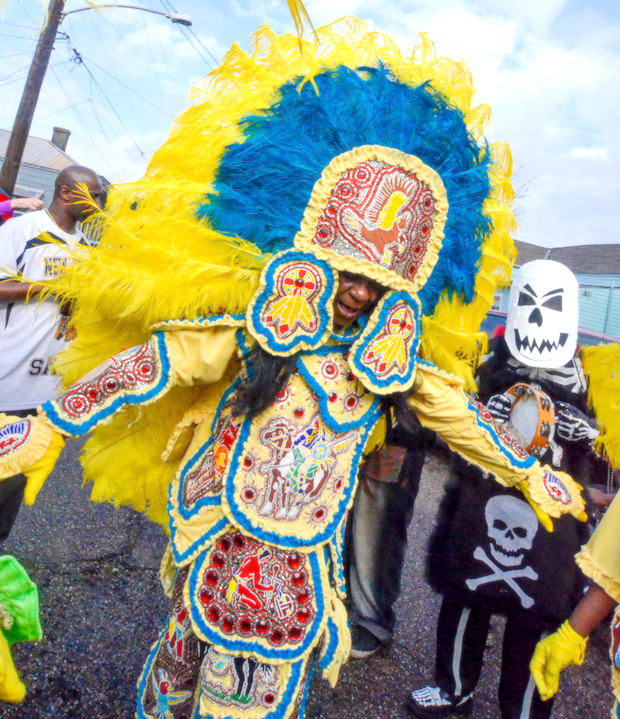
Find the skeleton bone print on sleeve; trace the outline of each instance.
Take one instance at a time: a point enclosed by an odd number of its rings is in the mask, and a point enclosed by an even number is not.
[[[539,527],[537,516],[528,503],[513,496],[499,495],[491,498],[487,503],[485,510],[488,540],[486,547],[478,546],[473,554],[474,559],[484,564],[491,570],[490,574],[474,579],[467,580],[466,585],[472,591],[476,591],[480,586],[495,582],[504,582],[518,597],[523,607],[529,610],[534,604],[534,600],[522,589],[516,580],[525,578],[536,581],[539,575],[530,567],[524,564],[525,555],[531,548]]]
[[[578,315],[578,283],[574,275],[566,266],[551,260],[537,260],[523,265],[513,282],[510,290],[505,337],[511,354],[528,367],[556,368],[563,366],[574,357],[577,345]]]

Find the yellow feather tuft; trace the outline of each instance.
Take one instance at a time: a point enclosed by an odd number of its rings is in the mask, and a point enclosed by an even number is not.
[[[595,414],[600,432],[599,436],[595,442],[595,448],[602,456],[607,457],[614,469],[620,469],[620,345],[614,343],[600,346],[583,348],[580,354],[584,370],[588,380],[588,395],[589,403]]]

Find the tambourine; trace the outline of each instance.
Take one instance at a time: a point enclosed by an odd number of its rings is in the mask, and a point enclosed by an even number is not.
[[[506,424],[508,428],[515,430],[528,452],[534,456],[539,457],[546,451],[549,445],[555,423],[555,412],[553,403],[547,394],[542,391],[537,385],[531,385],[524,383],[517,383],[504,393],[512,399],[512,407],[510,417]]]

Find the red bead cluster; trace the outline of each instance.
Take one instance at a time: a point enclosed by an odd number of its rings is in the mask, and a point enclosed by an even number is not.
[[[312,601],[315,594],[309,582],[307,557],[300,552],[276,549],[239,533],[229,533],[220,538],[203,573],[201,585],[198,590],[198,597],[204,609],[204,615],[209,623],[218,627],[224,634],[245,637],[257,636],[265,640],[274,647],[299,643],[305,635],[308,625],[316,614]]]
[[[107,400],[115,395],[125,391],[135,391],[146,385],[151,384],[158,376],[159,370],[156,354],[151,341],[116,355],[110,360],[108,366],[93,379],[87,382],[78,383],[69,389],[58,401],[61,412],[73,419],[80,419],[85,416],[95,407],[102,404]]]

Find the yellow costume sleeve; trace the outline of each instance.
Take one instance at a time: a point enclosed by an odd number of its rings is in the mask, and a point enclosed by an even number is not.
[[[611,597],[620,603],[620,493],[615,498],[589,541],[576,556],[577,563],[583,572],[604,590]]]
[[[409,399],[409,403],[424,426],[440,435],[452,449],[460,454],[468,461],[486,471],[494,474],[497,481],[506,486],[518,485],[543,511],[555,517],[568,513],[578,516],[583,514],[584,504],[578,487],[568,475],[558,472],[553,473],[539,464],[501,425],[497,424],[482,405],[470,401],[463,390],[461,380],[434,367],[418,364],[417,388]]]
[[[53,443],[52,438],[61,435],[76,436],[85,434],[98,425],[110,420],[113,415],[129,404],[146,404],[154,402],[164,395],[172,386],[216,382],[223,376],[236,347],[235,327],[215,327],[206,329],[157,333],[142,345],[125,350],[108,360],[71,387],[55,401],[45,403],[40,409],[37,417],[22,419],[0,415],[0,480],[27,470],[44,456]],[[44,476],[40,473],[33,479],[39,488],[52,469],[55,460],[46,463]]]

